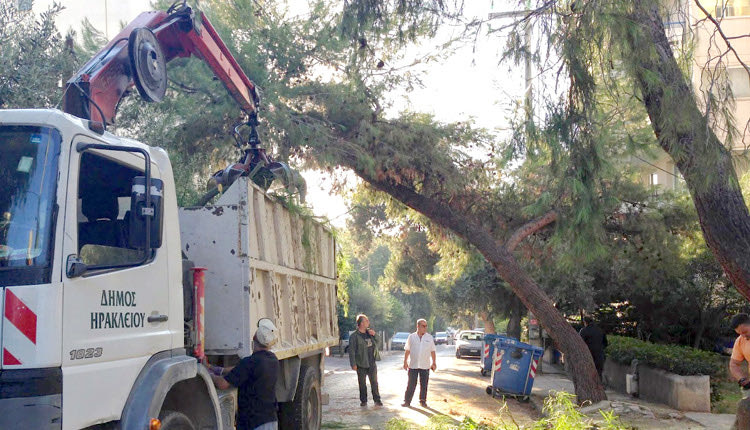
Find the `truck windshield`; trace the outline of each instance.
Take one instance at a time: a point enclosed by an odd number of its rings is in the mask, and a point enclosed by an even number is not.
[[[53,220],[61,140],[61,136],[57,130],[45,127],[33,126],[0,126],[0,150],[3,154],[0,158],[0,286],[9,285],[25,285],[49,282],[53,232]]]

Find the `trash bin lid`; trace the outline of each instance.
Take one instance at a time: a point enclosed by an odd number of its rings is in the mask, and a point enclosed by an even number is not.
[[[543,348],[532,345],[510,338],[500,338],[494,341],[497,348],[504,348],[502,349],[511,348],[516,348],[528,350],[534,353],[542,354],[545,350]]]

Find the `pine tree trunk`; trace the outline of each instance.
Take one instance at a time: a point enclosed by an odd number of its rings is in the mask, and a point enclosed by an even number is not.
[[[740,190],[730,151],[725,148],[707,124],[707,120],[698,108],[693,93],[681,71],[671,49],[655,2],[636,0],[631,18],[642,27],[643,33],[635,37],[627,37],[629,60],[644,101],[654,131],[660,145],[672,158],[685,180],[696,208],[705,240],[727,275],[741,294],[750,300],[750,255],[747,251],[750,246],[750,215]]]
[[[491,316],[488,312],[480,312],[479,315],[482,320],[484,324],[485,331],[483,332],[490,334],[494,334],[496,333],[496,329],[493,318]]]
[[[437,224],[452,231],[472,244],[493,266],[501,278],[508,283],[514,293],[529,310],[536,315],[542,326],[552,338],[569,363],[578,403],[590,402],[596,403],[607,398],[604,389],[599,378],[591,355],[584,341],[555,307],[545,293],[530,277],[517,262],[509,249],[497,242],[492,235],[470,216],[452,207],[448,203],[419,193],[405,185],[374,176],[369,171],[362,168],[354,159],[347,163],[359,176],[375,188],[390,195],[409,207],[421,213]],[[509,242],[516,243],[521,239],[522,234],[514,234]],[[532,230],[523,228],[526,233]]]
[[[554,306],[547,296],[533,281],[510,254],[501,251],[491,258],[493,265],[502,279],[506,281],[520,300],[538,319],[541,325],[548,333],[565,356],[566,361],[570,367],[576,394],[579,404],[588,401],[596,403],[607,398],[600,380],[591,355],[586,345],[580,336]]]
[[[520,300],[514,299],[511,308],[508,324],[506,331],[508,336],[513,338],[520,339],[521,329],[521,320],[523,317],[525,308],[523,304]]]

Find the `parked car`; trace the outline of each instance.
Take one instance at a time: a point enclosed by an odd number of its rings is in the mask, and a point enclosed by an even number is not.
[[[437,345],[444,344],[448,344],[448,336],[446,332],[436,332],[434,338],[435,344]]]
[[[391,350],[404,350],[406,342],[410,334],[411,333],[405,332],[398,332],[391,338]]]
[[[481,357],[483,345],[484,333],[479,331],[474,331],[467,330],[459,332],[457,337],[456,346],[456,358],[469,357]]]
[[[341,334],[341,337],[339,341],[339,345],[331,348],[331,353],[337,352],[341,355],[348,353],[350,337],[354,331],[346,331]]]
[[[345,332],[342,336],[340,343],[340,348],[342,348],[344,352],[344,353],[348,353],[350,336],[355,331],[348,331],[350,332]]]

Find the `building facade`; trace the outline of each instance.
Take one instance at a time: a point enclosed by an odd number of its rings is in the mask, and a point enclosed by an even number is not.
[[[737,135],[731,140],[731,147],[738,156],[736,165],[738,176],[749,170],[747,162],[739,157],[745,153],[750,143],[750,70],[746,70],[741,61],[750,66],[750,0],[700,0],[701,5],[711,15],[710,19],[693,0],[675,0],[665,18],[665,28],[675,47],[691,54],[690,80],[699,104],[704,112],[710,110],[707,95],[711,92],[717,99],[723,99],[730,91],[735,101],[727,105],[733,117]],[[680,188],[683,182],[675,165],[665,152],[658,150],[655,154],[632,156],[632,164],[638,172],[642,184],[654,187],[655,191]],[[714,128],[717,137],[729,145],[727,129],[723,120],[717,115]],[[718,23],[722,33],[726,36],[734,51],[729,50],[712,19]]]

